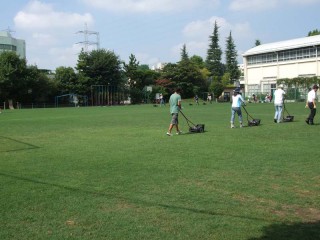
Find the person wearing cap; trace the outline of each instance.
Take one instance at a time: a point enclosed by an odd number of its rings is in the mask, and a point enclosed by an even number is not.
[[[310,113],[307,119],[306,118],[306,123],[310,125],[314,125],[314,118],[316,114],[316,100],[317,96],[316,93],[319,87],[316,85],[313,86],[313,87],[308,93],[306,105],[307,106],[305,107],[310,109]]]
[[[236,88],[233,92],[232,101],[231,114],[231,118],[230,122],[231,124],[231,128],[235,128],[234,122],[235,116],[236,112],[237,114],[239,119],[240,127],[243,127],[242,118],[241,106],[244,102],[245,103],[240,93],[240,88]]]
[[[282,89],[284,88],[283,84],[280,84],[277,90],[275,90],[274,95],[274,102],[275,110],[274,121],[275,123],[279,123],[281,122],[281,118],[283,106],[284,96],[286,94],[284,90]]]

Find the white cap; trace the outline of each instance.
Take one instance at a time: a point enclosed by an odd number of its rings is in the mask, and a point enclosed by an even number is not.
[[[277,87],[280,88],[284,88],[283,84],[281,84]]]

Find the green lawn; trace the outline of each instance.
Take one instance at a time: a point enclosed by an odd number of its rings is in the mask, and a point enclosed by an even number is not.
[[[170,121],[169,108],[150,105],[132,106],[13,110],[7,110],[0,114],[0,239],[139,239],[229,239],[233,240],[284,239],[297,240],[320,239],[320,164],[319,159],[320,125],[309,126],[303,121],[309,113],[302,103],[287,104],[288,111],[296,117],[293,123],[273,124],[273,104],[249,104],[247,108],[250,114],[262,120],[261,126],[230,129],[230,104],[189,105],[185,102],[184,113],[195,123],[204,123],[206,133],[189,134],[185,120],[180,115],[180,125],[185,134],[169,137],[165,135]],[[320,123],[320,112],[314,121]]]

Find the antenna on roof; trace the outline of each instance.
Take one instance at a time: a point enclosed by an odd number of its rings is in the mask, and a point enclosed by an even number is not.
[[[13,33],[15,33],[14,29],[13,31],[8,25],[8,28],[6,29],[1,30],[4,31],[10,34]]]

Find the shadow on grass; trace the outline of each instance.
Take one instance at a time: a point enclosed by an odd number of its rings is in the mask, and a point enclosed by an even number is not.
[[[267,226],[263,229],[264,234],[262,237],[256,238],[251,238],[247,240],[315,240],[320,239],[320,221],[315,222],[287,224],[274,224]]]
[[[0,150],[0,152],[11,152],[27,150],[35,149],[40,148],[40,147],[21,141],[11,138],[3,136],[0,136],[0,138],[14,142],[20,144],[18,145],[22,145],[22,147],[17,146],[16,148],[7,150],[6,149]]]
[[[167,204],[158,203],[147,201],[141,199],[137,199],[120,196],[103,192],[96,191],[77,188],[54,183],[51,183],[35,179],[31,179],[26,177],[17,176],[1,172],[0,171],[0,176],[12,178],[25,182],[29,182],[37,184],[46,185],[63,189],[74,192],[80,192],[97,196],[102,196],[111,198],[115,199],[124,200],[135,204],[140,205],[151,207],[158,207],[166,209],[173,211],[185,211],[191,213],[201,214],[213,216],[232,217],[251,221],[272,222],[272,220],[255,217],[245,216],[234,214],[230,214],[212,211],[211,210],[199,209],[191,208],[182,206],[178,206]]]

